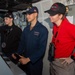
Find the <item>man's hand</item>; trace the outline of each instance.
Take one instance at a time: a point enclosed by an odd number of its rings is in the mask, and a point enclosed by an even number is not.
[[[19,60],[20,63],[22,64],[26,64],[31,61],[30,60],[29,58],[26,58],[22,56],[21,57]]]
[[[17,59],[15,55],[13,53],[12,56],[14,59]]]
[[[65,58],[63,62],[61,63],[66,66],[67,65],[73,62],[73,58],[72,60],[71,57],[67,57],[69,58]]]

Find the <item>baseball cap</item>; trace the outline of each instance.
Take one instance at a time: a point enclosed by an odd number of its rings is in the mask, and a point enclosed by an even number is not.
[[[63,14],[63,16],[66,12],[66,6],[64,4],[60,3],[56,2],[58,3],[54,3],[49,10],[46,10],[45,13],[47,12],[48,13],[52,16],[56,15],[57,14]]]
[[[24,13],[23,11],[23,14],[27,14],[38,13],[38,8],[35,6],[31,6],[33,7],[28,7]]]
[[[6,17],[13,18],[13,14],[11,13],[7,13],[3,16]]]

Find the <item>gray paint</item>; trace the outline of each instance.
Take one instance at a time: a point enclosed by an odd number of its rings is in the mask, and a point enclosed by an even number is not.
[[[6,64],[0,55],[0,75],[14,75],[10,69]]]
[[[69,16],[73,16],[74,18],[73,17],[73,22],[75,25],[75,5],[69,5],[69,10],[68,14]]]

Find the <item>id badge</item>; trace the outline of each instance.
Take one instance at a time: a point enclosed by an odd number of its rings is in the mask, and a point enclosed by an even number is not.
[[[2,48],[5,48],[6,47],[6,43],[4,41],[2,44]]]

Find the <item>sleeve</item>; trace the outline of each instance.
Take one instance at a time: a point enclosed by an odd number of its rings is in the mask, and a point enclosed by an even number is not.
[[[19,27],[17,31],[17,36],[20,41],[21,37],[22,31]]]
[[[22,54],[24,49],[25,37],[24,32],[23,30],[21,37],[21,38],[18,49],[17,53],[20,54]]]
[[[15,35],[13,37],[15,38],[12,38],[12,42],[11,43],[15,42],[14,43],[12,46],[13,50],[14,48],[13,52],[17,52],[18,47],[19,45],[19,43],[21,39],[22,30],[20,28],[16,27],[13,29],[13,34],[14,32],[16,33],[12,35]]]
[[[69,31],[70,36],[75,40],[75,25],[72,24],[69,28],[68,33]]]
[[[32,55],[29,57],[32,63],[34,63],[43,57],[45,52],[47,43],[48,33],[47,29],[41,29],[41,31],[39,39],[39,50],[36,51],[38,52],[36,52]]]
[[[75,25],[71,25],[69,32],[71,37],[72,37],[75,42],[75,26]],[[74,51],[72,55],[72,57],[73,55],[75,59],[75,48]],[[74,44],[74,49],[75,47],[75,43]]]

